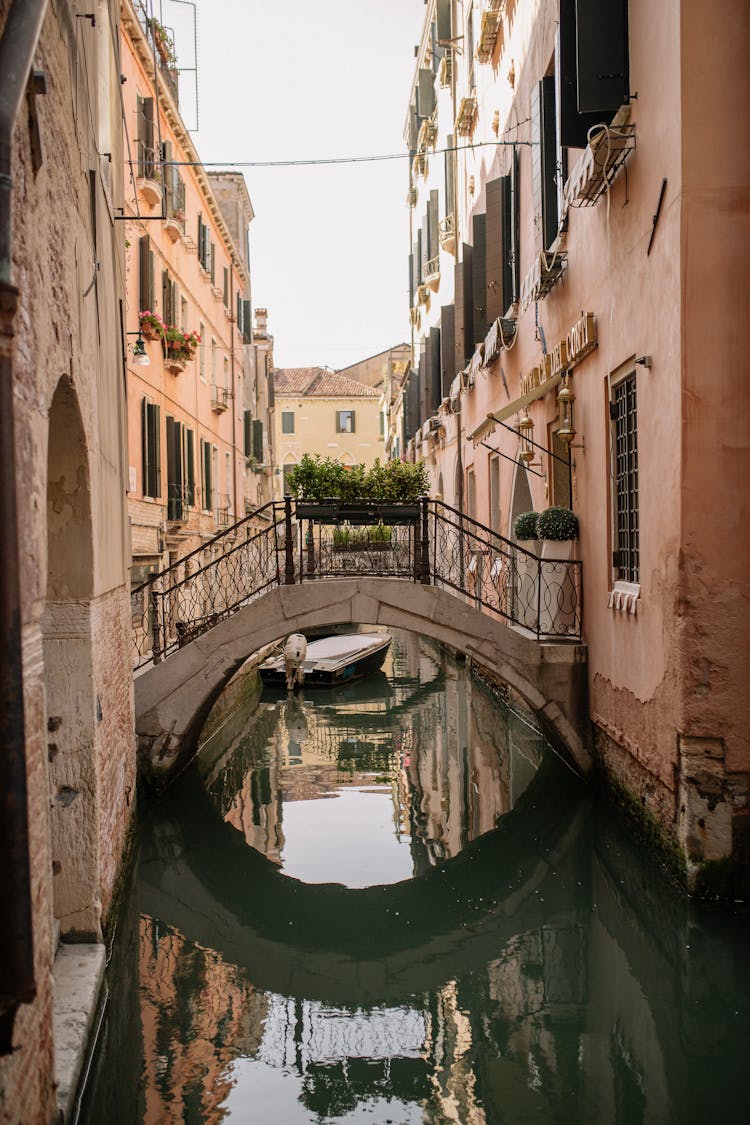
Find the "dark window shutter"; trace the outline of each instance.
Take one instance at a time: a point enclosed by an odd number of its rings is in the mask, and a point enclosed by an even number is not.
[[[252,455],[252,415],[249,409],[243,410],[243,418],[244,442],[243,446],[245,456],[248,457]]]
[[[350,428],[349,432],[353,434],[356,432],[356,413],[353,409],[348,413],[350,413]]]
[[[539,88],[541,119],[542,193],[542,212],[544,249],[548,249],[556,239],[558,231],[557,153],[556,117],[555,106],[555,81],[553,76],[542,79]]]
[[[266,375],[267,391],[267,400],[269,409],[273,409],[275,405],[275,385],[272,371],[268,371]]]
[[[194,431],[186,427],[185,432],[186,475],[186,501],[189,506],[194,506],[195,502],[195,473],[194,450]]]
[[[520,294],[520,278],[521,272],[520,249],[520,160],[518,152],[514,147],[510,171],[510,222],[511,226],[510,255],[512,282],[512,302],[518,302]]]
[[[412,252],[409,256],[409,307],[412,308],[415,306],[415,290],[414,267],[414,253]]]
[[[503,218],[504,176],[486,182],[486,221],[485,258],[487,303],[486,312],[487,321],[491,323],[505,312],[503,305],[504,296],[503,275]]]
[[[561,146],[583,148],[588,142],[588,130],[602,120],[601,113],[580,114],[578,110],[578,76],[577,67],[576,0],[560,0],[560,16],[559,39],[556,45],[556,63],[558,130]]]
[[[441,391],[442,397],[448,397],[451,384],[456,374],[455,359],[455,329],[454,325],[455,311],[454,304],[445,306],[441,310],[441,358],[440,362],[441,370]]]
[[[142,449],[142,492],[144,496],[149,495],[150,464],[148,400],[144,397],[141,401],[141,427]]]
[[[456,263],[455,274],[455,350],[456,372],[463,370],[473,351],[473,308],[472,261],[473,255],[471,245],[464,243],[462,247],[462,260]]]
[[[210,277],[212,285],[215,285],[215,274],[216,252],[216,248],[215,243],[210,242],[209,267]]]
[[[478,214],[473,216],[472,224],[473,232],[472,277],[473,303],[472,328],[472,342],[474,346],[483,341],[488,331],[487,314],[486,240],[486,214]]]
[[[250,300],[242,300],[243,341],[248,344],[252,342],[252,318],[250,306],[251,304]]]
[[[439,195],[437,189],[430,192],[428,204],[428,247],[429,259],[431,260],[438,256],[439,252]]]
[[[417,112],[420,119],[428,118],[432,113],[435,107],[435,100],[434,77],[431,69],[427,68],[420,68],[418,72],[417,81]]]
[[[579,113],[603,111],[614,112],[629,98],[628,0],[576,0],[577,64],[577,107]]]
[[[161,496],[160,427],[160,406],[148,402],[144,397],[142,411],[142,419],[144,442],[143,475],[144,475],[143,494],[154,498]]]
[[[429,336],[422,341],[418,367],[417,404],[417,414],[416,416],[417,428],[421,427],[426,420],[428,411],[427,406],[426,380],[427,358],[427,349],[429,345]]]
[[[455,146],[455,137],[449,134],[446,144],[446,150],[444,154],[445,164],[445,201],[446,215],[454,213],[456,209],[455,200],[455,152],[453,151]]]
[[[213,506],[212,467],[212,452],[210,443],[202,439],[203,469],[203,509],[210,511]]]
[[[224,267],[223,272],[223,302],[225,307],[229,308],[229,271],[227,267]]]
[[[412,153],[416,152],[418,140],[418,134],[419,128],[416,104],[411,103],[409,113],[409,148]]]
[[[258,419],[252,421],[253,455],[259,463],[263,463],[263,421]]]
[[[501,245],[502,253],[499,315],[503,316],[516,298],[516,291],[514,287],[514,262],[515,258],[513,238],[514,234],[513,205],[513,187],[511,174],[501,177]]]
[[[240,293],[238,293],[236,299],[236,305],[237,309],[236,313],[237,327],[240,333],[244,334],[243,302]]]
[[[168,270],[162,271],[162,318],[167,325],[173,325],[174,321],[171,298],[172,293]]]
[[[452,26],[452,0],[437,0],[436,11],[437,37],[440,42],[447,43],[451,40],[453,35]]]
[[[149,237],[145,235],[139,238],[139,311],[153,311],[153,305],[150,301],[151,296],[150,275],[150,266],[151,262],[150,253]]]
[[[442,398],[441,373],[441,337],[439,328],[433,327],[430,331],[430,367],[428,384],[429,390],[428,415],[436,414],[440,406]]]

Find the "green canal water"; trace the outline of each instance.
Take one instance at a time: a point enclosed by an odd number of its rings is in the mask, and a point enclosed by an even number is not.
[[[608,805],[593,796],[522,715],[473,680],[464,665],[411,635],[397,634],[383,672],[334,692],[308,690],[301,699],[251,694],[236,686],[211,714],[198,760],[160,801],[141,801],[138,858],[119,920],[107,973],[109,994],[78,1120],[96,1125],[119,1123],[460,1123],[630,1125],[744,1120],[750,1047],[750,917],[739,904],[733,913],[685,901]]]

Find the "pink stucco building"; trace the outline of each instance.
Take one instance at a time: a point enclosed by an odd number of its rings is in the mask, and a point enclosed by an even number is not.
[[[738,138],[748,126],[750,9],[738,0],[718,3],[562,0],[429,0],[405,131],[410,150],[411,308],[415,369],[405,391],[405,441],[414,456],[425,458],[437,494],[512,540],[514,517],[524,511],[571,504],[580,521],[577,557],[582,560],[592,743],[602,773],[678,857],[691,889],[739,894],[748,888],[748,707],[750,606],[744,560],[750,416],[748,383],[737,376],[747,345],[748,278],[744,259],[748,236],[750,157]],[[573,417],[562,409],[568,391],[574,395]]]

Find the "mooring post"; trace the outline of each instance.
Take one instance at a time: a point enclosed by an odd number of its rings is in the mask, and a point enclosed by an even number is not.
[[[431,572],[429,552],[428,509],[428,499],[426,496],[421,498],[420,503],[421,543],[421,582],[424,584],[430,584],[431,580]]]
[[[291,496],[286,495],[284,499],[285,511],[285,585],[291,585],[295,583],[295,576],[294,555],[292,535],[292,503]]]

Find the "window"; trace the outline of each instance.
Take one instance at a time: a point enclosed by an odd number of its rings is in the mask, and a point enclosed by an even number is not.
[[[162,273],[162,319],[168,325],[172,326],[177,324],[178,292],[176,282],[172,281],[168,271],[164,270]]]
[[[199,373],[201,380],[206,381],[205,358],[205,349],[203,343],[199,344]],[[202,342],[205,334],[205,326],[203,322],[200,322],[199,327],[199,334],[201,338]]]
[[[155,298],[154,285],[154,255],[151,249],[149,236],[145,235],[139,239],[139,311],[154,311]]]
[[[262,464],[264,459],[263,420],[254,419],[252,423],[252,453],[258,463]]]
[[[143,98],[137,95],[137,152],[138,176],[147,179],[156,179],[158,175],[158,166],[154,141],[154,98]]]
[[[291,494],[288,482],[289,475],[296,466],[295,464],[284,464],[282,468],[283,476],[283,495],[291,495]]]
[[[223,303],[226,308],[230,308],[229,285],[229,271],[227,267],[223,267]]]
[[[186,472],[185,426],[170,416],[166,416],[167,468],[168,487],[167,492],[167,521],[181,521],[187,517]]]
[[[639,528],[636,384],[635,374],[633,372],[613,387],[610,415],[612,421],[614,445],[615,521],[615,537],[616,547],[613,558],[617,579],[633,583],[639,583]]]
[[[207,511],[211,511],[213,507],[213,484],[212,461],[212,449],[211,444],[202,438],[200,443],[201,449],[202,486],[203,502],[203,510]]]
[[[467,514],[471,519],[476,519],[476,480],[473,468],[467,469],[466,482],[466,498]]]
[[[204,271],[210,272],[211,266],[211,249],[212,245],[209,238],[209,228],[203,223],[202,214],[198,214],[198,223],[197,254],[200,265]]]
[[[282,411],[281,417],[282,429],[282,434],[294,434],[295,430],[295,415],[293,411]]]
[[[490,504],[489,519],[490,527],[495,533],[500,533],[501,525],[500,502],[500,461],[499,457],[492,457],[489,463],[490,485]]]
[[[532,179],[535,219],[540,225],[542,248],[547,251],[556,240],[558,231],[558,198],[557,175],[558,155],[555,100],[555,78],[551,76],[542,79],[532,90],[531,109],[532,157]]]
[[[144,397],[142,401],[141,415],[142,425],[142,457],[143,495],[157,499],[161,495],[160,434],[160,407]]]
[[[355,433],[355,412],[351,410],[336,411],[336,433]]]
[[[247,457],[253,455],[252,440],[252,412],[248,409],[243,410],[243,429],[244,445],[243,443],[244,455]]]

